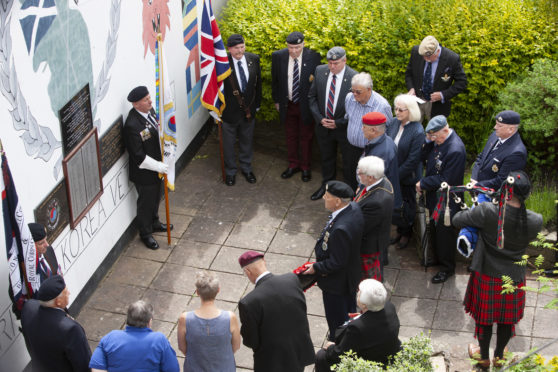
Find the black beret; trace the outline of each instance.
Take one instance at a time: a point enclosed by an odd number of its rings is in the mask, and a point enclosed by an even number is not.
[[[296,31],[291,33],[286,37],[286,41],[288,44],[295,45],[301,44],[304,40],[304,35],[300,32]]]
[[[42,282],[37,295],[37,299],[41,301],[49,301],[54,299],[59,296],[66,287],[65,281],[62,276],[58,275],[53,275]]]
[[[230,35],[227,41],[227,47],[233,47],[239,44],[241,44],[245,43],[244,39],[243,39],[242,35],[238,34],[234,34]]]
[[[34,241],[37,242],[45,238],[46,236],[46,231],[43,225],[42,225],[38,223],[29,223],[28,226],[29,228]]]
[[[129,96],[128,94],[127,100],[132,103],[136,102],[142,99],[148,95],[149,95],[149,92],[146,86],[138,86],[130,91]]]
[[[332,180],[334,181],[329,181],[326,185],[326,191],[330,193],[332,195],[339,198],[351,198],[351,200],[354,196],[354,193],[351,187],[345,183],[344,183],[340,181]]]
[[[511,110],[507,110],[501,112],[496,115],[496,120],[498,123],[512,125],[519,125],[520,123],[520,115],[516,112]]]

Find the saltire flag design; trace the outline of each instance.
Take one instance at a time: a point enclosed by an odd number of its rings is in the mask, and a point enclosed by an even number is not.
[[[184,46],[188,49],[189,53],[185,72],[186,76],[186,87],[188,103],[188,116],[192,117],[201,104],[201,92],[200,69],[199,47],[198,36],[198,18],[196,0],[189,0],[187,4],[183,4],[183,28]]]
[[[169,166],[167,176],[167,186],[171,191],[175,191],[175,163],[177,143],[177,136],[176,129],[174,100],[173,93],[171,89],[166,59],[163,52],[163,45],[161,41],[157,39],[156,46],[155,60],[156,66],[156,107],[157,117],[159,121],[159,131],[163,152],[163,162]]]
[[[30,297],[39,289],[40,283],[40,278],[37,272],[37,258],[35,244],[30,231],[24,217],[6,157],[2,150],[2,177],[1,181],[2,197],[2,205],[4,224],[5,245],[7,253],[8,265],[12,299],[18,310],[22,309],[26,294]]]
[[[202,105],[206,108],[214,112],[220,117],[225,107],[224,89],[224,85],[223,81],[230,75],[231,71],[227,55],[219,29],[212,10],[210,0],[204,0],[204,6],[201,23],[201,71],[202,93]]]
[[[56,6],[54,0],[25,0],[22,5],[20,11],[21,16],[20,23],[29,55],[37,46],[50,27],[57,14]]]

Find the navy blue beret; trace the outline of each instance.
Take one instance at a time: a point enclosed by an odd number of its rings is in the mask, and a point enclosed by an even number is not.
[[[65,281],[62,276],[58,275],[53,275],[42,282],[37,295],[37,299],[41,301],[49,301],[54,299],[59,296],[66,287]]]
[[[289,44],[296,45],[301,44],[304,40],[304,35],[300,32],[296,31],[291,33],[287,36],[286,41]]]
[[[519,125],[520,123],[520,116],[517,112],[510,110],[506,110],[501,112],[496,115],[496,120],[498,123],[512,125]]]
[[[339,198],[351,198],[351,200],[354,196],[354,192],[350,186],[345,183],[344,183],[340,181],[334,180],[333,181],[329,181],[326,185],[326,191],[332,195]]]
[[[227,47],[233,47],[239,44],[244,44],[245,42],[241,34],[233,34],[231,35],[230,35],[227,41]]]
[[[149,92],[146,86],[138,86],[130,91],[129,96],[128,94],[127,100],[132,103],[139,101],[148,95],[149,95]]]
[[[28,226],[29,228],[34,241],[37,242],[45,238],[46,236],[46,231],[44,226],[38,223],[29,223]]]

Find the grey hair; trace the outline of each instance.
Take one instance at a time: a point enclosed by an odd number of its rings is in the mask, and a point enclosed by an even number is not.
[[[387,297],[387,291],[382,283],[374,279],[364,279],[359,285],[359,296],[358,301],[365,306],[366,306],[367,310],[374,312],[380,311],[384,308]]]
[[[404,105],[409,111],[409,121],[413,122],[415,121],[419,121],[421,117],[421,114],[416,97],[408,94],[399,94],[394,100],[394,106],[398,106],[398,103]]]
[[[382,133],[385,133],[386,131],[386,125],[384,122],[383,124],[376,125],[373,127]]]
[[[153,317],[153,306],[149,303],[143,300],[139,300],[129,305],[127,312],[126,324],[133,327],[142,328],[147,327],[149,323]]]
[[[364,88],[371,89],[373,88],[373,82],[370,74],[369,74],[365,72],[361,72],[353,76],[353,77],[351,81],[351,86],[360,86]]]
[[[367,156],[360,159],[357,166],[357,169],[364,174],[373,177],[377,180],[381,179],[384,176],[385,168],[384,160],[376,156]]]
[[[219,281],[216,276],[215,273],[206,271],[201,271],[196,273],[196,279],[195,284],[197,292],[201,299],[205,301],[214,300],[216,296],[219,291]]]

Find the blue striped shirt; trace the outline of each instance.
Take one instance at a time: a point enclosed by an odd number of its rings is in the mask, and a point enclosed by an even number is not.
[[[387,100],[378,93],[373,90],[371,96],[366,104],[362,104],[355,100],[353,93],[348,93],[345,100],[345,117],[348,118],[347,137],[350,144],[363,149],[369,141],[364,136],[362,130],[362,117],[369,112],[382,112],[386,117],[388,123],[393,118],[392,114],[391,107]]]

